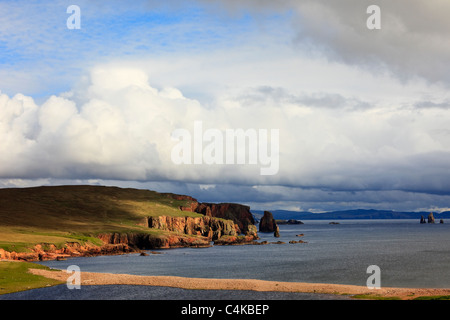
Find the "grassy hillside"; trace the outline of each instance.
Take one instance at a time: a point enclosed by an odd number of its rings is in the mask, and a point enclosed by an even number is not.
[[[189,215],[198,216],[198,214],[179,210],[179,206],[186,206],[189,201],[176,200],[169,194],[163,194],[152,191],[135,189],[97,186],[53,186],[46,187],[0,189],[0,248],[10,251],[22,252],[31,245],[41,243],[51,243],[57,245],[62,245],[68,241],[89,242],[98,243],[95,234],[107,232],[158,232],[139,225],[145,217],[161,215],[181,216]]]

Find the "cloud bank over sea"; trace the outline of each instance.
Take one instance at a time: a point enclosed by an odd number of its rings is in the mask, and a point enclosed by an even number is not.
[[[0,185],[6,187],[35,185],[88,183],[137,187],[192,195],[202,201],[248,203],[254,208],[283,208],[314,211],[356,208],[411,210],[445,210],[450,199],[450,99],[449,94],[450,24],[444,13],[449,4],[443,1],[379,1],[382,18],[380,31],[366,28],[368,2],[345,0],[330,3],[326,1],[286,1],[274,3],[267,1],[169,1],[162,4],[151,1],[137,1],[128,6],[118,0],[107,3],[81,1],[81,30],[68,30],[66,24],[68,4],[62,0],[50,3],[37,1],[22,7],[19,2],[0,3],[0,155]],[[206,129],[279,130],[279,168],[275,175],[261,175],[259,166],[248,164],[175,164],[170,156],[176,143],[171,137],[174,130],[183,129],[193,132],[196,120]]]

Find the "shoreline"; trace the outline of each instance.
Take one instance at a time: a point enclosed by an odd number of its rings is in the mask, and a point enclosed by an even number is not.
[[[370,289],[364,286],[336,284],[314,283],[286,282],[249,279],[224,279],[202,278],[188,278],[176,276],[146,276],[123,274],[81,272],[81,285],[137,285],[170,287],[193,290],[245,290],[267,292],[293,292],[326,294],[347,295],[362,295],[369,299],[374,298],[388,298],[406,300],[416,299],[417,297],[450,295],[450,289],[430,288],[400,288],[388,287],[377,289]],[[60,271],[36,269],[29,268],[30,273],[65,282],[72,275],[64,271]]]

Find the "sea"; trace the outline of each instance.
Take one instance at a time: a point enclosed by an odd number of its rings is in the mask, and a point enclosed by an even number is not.
[[[206,278],[255,279],[278,281],[320,283],[347,284],[363,286],[374,283],[368,281],[374,274],[375,265],[380,287],[433,288],[450,288],[450,223],[420,224],[418,220],[403,219],[399,220],[384,219],[380,220],[304,220],[303,224],[287,225],[279,225],[281,236],[277,238],[271,233],[259,233],[260,238],[257,242],[268,241],[266,245],[213,246],[206,248],[184,248],[157,250],[148,251],[146,257],[136,253],[122,255],[72,258],[62,261],[45,261],[40,263],[49,267],[64,270],[73,265],[78,266],[81,271],[140,275],[156,275]],[[304,243],[288,243],[302,240]]]
[[[130,274],[137,275],[163,275],[205,278],[237,278],[300,282],[366,285],[369,275],[367,268],[374,265],[380,268],[381,286],[424,288],[450,288],[450,223],[421,224],[416,220],[336,220],[332,221],[310,220],[297,225],[280,225],[280,237],[276,239],[272,233],[259,233],[260,241],[269,241],[267,245],[214,246],[207,248],[184,248],[156,250],[159,254],[151,254],[144,256],[137,254],[72,258],[62,261],[47,261],[41,263],[52,268],[65,269],[71,265],[77,265],[81,271]],[[305,243],[289,244],[291,240],[297,241],[301,240]],[[278,240],[285,244],[277,244]]]

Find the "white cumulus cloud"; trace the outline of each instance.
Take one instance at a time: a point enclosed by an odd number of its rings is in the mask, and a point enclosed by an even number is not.
[[[1,142],[0,175],[4,178],[57,178],[62,179],[79,178],[131,180],[168,180],[212,184],[221,183],[282,185],[296,187],[330,188],[337,190],[385,190],[394,189],[435,193],[450,192],[448,160],[450,153],[450,133],[447,128],[450,110],[431,104],[429,108],[418,107],[410,101],[398,105],[372,102],[335,94],[311,94],[269,87],[253,88],[242,88],[238,95],[234,89],[228,94],[217,96],[213,105],[204,105],[197,100],[185,97],[180,89],[172,87],[158,88],[151,86],[151,79],[147,73],[136,68],[107,66],[94,67],[87,81],[72,92],[50,97],[39,106],[31,98],[20,94],[13,97],[0,95]],[[177,129],[184,129],[194,135],[194,124],[197,120],[203,122],[203,130],[214,129],[223,132],[228,129],[278,129],[280,133],[279,145],[280,155],[279,172],[273,176],[264,177],[259,174],[260,166],[246,165],[177,165],[172,161],[171,154],[175,144],[170,135]]]

